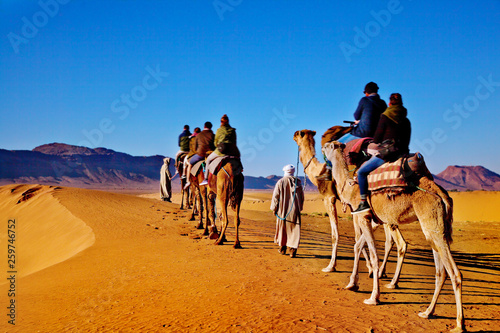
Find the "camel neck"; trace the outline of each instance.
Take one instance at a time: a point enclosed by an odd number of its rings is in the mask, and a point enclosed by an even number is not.
[[[336,184],[337,190],[342,202],[346,202],[352,205],[358,204],[359,198],[359,187],[353,184],[354,180],[350,177],[348,167],[342,154],[338,149],[333,154],[334,158],[332,160],[332,176]]]
[[[320,162],[315,156],[316,154],[315,149],[313,144],[308,147],[299,147],[300,151],[299,158],[305,169],[306,174],[312,183],[316,186],[318,186],[318,182],[316,178],[321,172],[325,164]]]

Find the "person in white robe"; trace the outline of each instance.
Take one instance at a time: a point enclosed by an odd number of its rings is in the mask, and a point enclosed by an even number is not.
[[[281,254],[286,254],[287,246],[290,251],[290,257],[295,258],[300,240],[300,231],[301,217],[300,213],[303,209],[304,195],[300,180],[294,176],[295,169],[293,165],[289,164],[283,168],[284,173],[284,177],[279,180],[276,184],[274,190],[270,209],[273,211],[276,217],[276,232],[274,242],[279,245]]]
[[[169,202],[171,202],[172,193],[171,188],[171,177],[172,179],[171,173],[169,169],[169,165],[170,165],[172,159],[168,157],[167,157],[163,159],[164,163],[161,168],[160,173],[160,194],[161,200]]]

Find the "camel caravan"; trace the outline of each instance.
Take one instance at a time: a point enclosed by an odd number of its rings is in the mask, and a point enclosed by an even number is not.
[[[451,280],[455,296],[457,312],[455,332],[464,332],[464,323],[462,297],[462,276],[451,254],[450,245],[452,241],[453,201],[444,189],[435,183],[420,153],[410,154],[409,147],[411,127],[400,93],[391,94],[388,107],[378,94],[378,87],[373,81],[365,85],[365,96],[360,101],[350,127],[335,126],[327,130],[321,138],[321,148],[325,163],[320,162],[316,156],[314,131],[305,129],[295,132],[293,139],[298,146],[299,159],[303,166],[305,174],[319,190],[330,221],[332,237],[332,253],[330,261],[324,272],[335,272],[339,237],[336,202],[341,203],[344,213],[350,208],[355,235],[354,263],[349,282],[345,289],[357,292],[359,260],[362,254],[365,258],[368,270],[373,279],[372,295],[363,302],[370,305],[379,305],[380,288],[379,280],[385,273],[386,264],[393,245],[397,246],[397,265],[392,281],[384,287],[393,289],[397,288],[407,246],[398,226],[418,221],[426,239],[431,244],[436,270],[434,295],[428,308],[418,316],[428,318],[433,315],[439,295],[447,277]],[[190,205],[189,190],[194,194],[192,220],[196,206],[199,216],[198,228],[203,229],[203,215],[205,219],[204,235],[216,240],[216,244],[223,244],[228,223],[227,205],[235,211],[235,238],[234,248],[241,248],[238,231],[240,206],[243,195],[243,169],[236,143],[236,134],[225,114],[221,119],[221,126],[214,137],[210,122],[205,123],[204,130],[190,136],[191,148],[175,158],[183,189],[181,207]],[[271,207],[277,218],[277,231],[275,239],[283,255],[289,247],[291,258],[295,257],[300,236],[300,214],[303,204],[303,195],[300,181],[294,175],[293,164],[284,167],[285,175],[277,184],[273,194]],[[373,233],[378,226],[383,226],[386,238],[384,258],[380,267]],[[216,200],[221,209],[222,231],[218,233],[215,222],[216,213]],[[280,200],[285,203],[281,207],[276,203]],[[286,217],[290,215],[295,216],[291,221]]]
[[[181,175],[181,209],[192,209],[190,220],[194,220],[197,211],[199,218],[197,229],[204,229],[203,235],[216,240],[215,245],[221,245],[227,241],[225,235],[229,221],[228,210],[228,204],[235,213],[235,237],[234,248],[241,248],[239,237],[239,231],[240,219],[239,215],[241,202],[243,197],[244,185],[243,167],[240,158],[240,153],[236,144],[236,130],[230,126],[227,115],[222,115],[221,124],[215,135],[211,129],[213,125],[209,122],[205,122],[203,131],[197,127],[192,135],[189,131],[189,125],[184,126],[184,130],[179,137],[179,144],[180,150],[176,156],[176,172]],[[221,210],[219,214],[222,224],[220,234],[216,226],[216,200]]]
[[[400,93],[391,94],[389,106],[377,95],[378,87],[373,81],[365,86],[365,96],[361,99],[354,115],[356,120],[349,127],[335,126],[327,130],[322,136],[321,143],[325,163],[321,163],[316,157],[314,136],[317,132],[308,129],[296,131],[293,137],[299,148],[299,157],[306,174],[317,187],[322,196],[330,221],[332,233],[332,255],[329,265],[322,271],[329,272],[335,271],[339,233],[336,205],[337,200],[341,202],[344,212],[349,207],[352,213],[355,236],[353,271],[346,289],[358,291],[358,270],[361,253],[365,256],[369,271],[373,277],[373,287],[371,295],[364,304],[379,305],[379,279],[383,273],[391,247],[396,243],[398,260],[394,277],[386,288],[397,288],[406,249],[406,243],[399,229],[400,225],[418,221],[426,239],[432,248],[436,271],[434,295],[428,308],[418,316],[428,319],[434,312],[438,297],[448,275],[454,290],[457,312],[455,332],[464,332],[464,323],[462,297],[462,276],[451,254],[450,245],[452,241],[453,203],[446,190],[435,183],[420,153],[410,154],[409,149],[411,127]],[[373,231],[379,225],[383,225],[386,235],[384,262],[380,268],[375,245]],[[368,253],[363,249],[366,244],[368,248]]]

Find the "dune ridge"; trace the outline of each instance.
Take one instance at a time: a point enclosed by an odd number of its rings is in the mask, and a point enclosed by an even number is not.
[[[94,244],[95,236],[91,228],[84,222],[62,206],[53,195],[59,188],[50,186],[34,185],[12,185],[0,187],[0,219],[4,226],[0,232],[1,244],[7,244],[7,220],[15,220],[15,234],[16,264],[17,276],[23,277],[66,260]],[[7,247],[2,246],[0,251],[2,258],[7,258]],[[7,272],[7,261],[2,259],[0,268]],[[2,280],[1,284],[7,283]]]

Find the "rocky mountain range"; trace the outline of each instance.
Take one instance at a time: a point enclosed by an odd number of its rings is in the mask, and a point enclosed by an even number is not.
[[[451,190],[463,191],[470,190],[477,190],[500,191],[500,175],[497,174],[481,166],[458,166],[449,166],[443,171],[435,176],[435,181],[446,189]]]
[[[61,143],[53,143],[37,147],[32,150],[10,150],[0,149],[0,185],[14,183],[33,183],[79,187],[111,189],[146,190],[157,190],[159,181],[159,171],[163,163],[164,156],[160,155],[148,156],[133,156],[104,148],[89,148],[69,145]],[[464,191],[469,190],[500,190],[500,175],[493,172],[481,166],[451,166],[435,176],[436,182],[448,190]],[[255,177],[245,175],[245,189],[273,189],[276,182],[281,176]],[[315,186],[307,179],[307,190],[316,190]],[[173,180],[173,186],[174,190],[181,188],[178,181]],[[172,166],[172,173],[176,172]],[[301,177],[303,183],[305,178]]]

